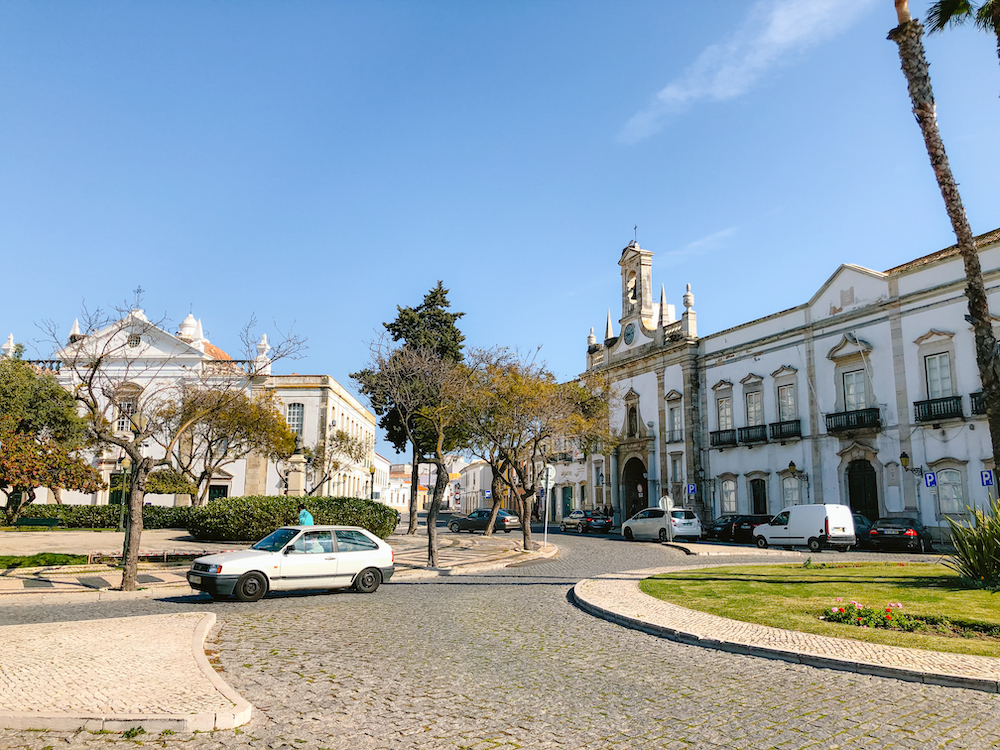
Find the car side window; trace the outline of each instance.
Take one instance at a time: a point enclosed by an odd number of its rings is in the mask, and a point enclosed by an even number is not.
[[[307,532],[295,540],[293,549],[295,553],[316,554],[327,554],[332,552],[332,543],[330,531],[319,531]]]
[[[360,532],[351,530],[337,530],[336,533],[338,552],[344,552],[365,551],[378,549],[378,545],[372,540]]]
[[[665,515],[665,511],[661,509],[654,509],[649,512],[649,518],[663,518]]]
[[[773,521],[772,520],[772,525],[783,526],[788,524],[790,515],[789,512],[784,512],[775,517]]]
[[[649,517],[649,510],[644,510],[646,511],[642,511],[635,516],[636,519],[644,519]]]

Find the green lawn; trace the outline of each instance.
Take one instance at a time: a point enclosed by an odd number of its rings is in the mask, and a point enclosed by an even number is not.
[[[647,594],[689,608],[744,621],[823,635],[932,650],[1000,657],[1000,640],[943,636],[927,632],[910,633],[829,623],[819,619],[830,607],[848,604],[853,599],[864,605],[882,606],[890,602],[903,604],[902,612],[909,615],[947,617],[953,621],[976,622],[1000,626],[1000,594],[962,587],[956,574],[941,563],[850,563],[844,562],[805,568],[801,565],[781,565],[726,567],[672,573],[641,581],[640,588]]]
[[[30,556],[0,556],[0,569],[26,568],[59,565],[81,565],[88,563],[88,557],[84,555],[78,555],[47,553],[42,553]]]

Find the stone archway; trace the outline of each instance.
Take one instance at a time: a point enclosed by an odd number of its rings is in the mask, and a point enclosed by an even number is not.
[[[630,518],[638,512],[649,505],[648,483],[646,476],[646,467],[640,458],[633,457],[626,462],[622,475],[622,502],[624,519]]]

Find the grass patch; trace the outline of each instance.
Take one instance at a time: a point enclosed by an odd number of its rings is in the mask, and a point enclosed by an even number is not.
[[[1000,626],[1000,598],[986,591],[966,588],[957,574],[940,563],[843,563],[811,565],[780,565],[716,568],[670,573],[641,581],[641,590],[660,599],[692,609],[748,622],[840,638],[929,650],[1000,657],[1000,641],[988,635],[970,637],[970,633],[995,632]],[[879,608],[890,602],[903,603],[902,613],[934,622],[946,621],[958,627],[960,637],[931,628],[925,631],[907,632],[859,627],[820,620],[840,598],[845,602],[853,600]]]
[[[60,565],[78,565],[87,564],[89,558],[85,555],[77,555],[50,553],[42,553],[29,556],[0,556],[0,569],[8,569],[38,567]]]

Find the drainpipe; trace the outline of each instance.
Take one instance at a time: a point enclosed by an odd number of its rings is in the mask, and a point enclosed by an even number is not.
[[[621,518],[620,497],[620,487],[618,467],[618,455],[619,447],[616,445],[610,457],[610,472],[605,478],[605,482],[610,482],[612,499],[612,525],[615,527],[620,527],[622,522]]]

